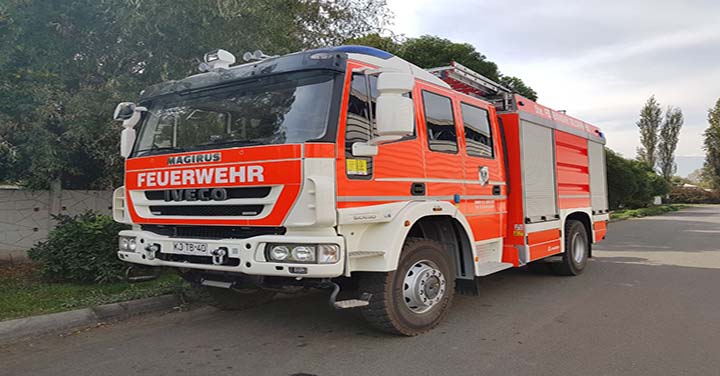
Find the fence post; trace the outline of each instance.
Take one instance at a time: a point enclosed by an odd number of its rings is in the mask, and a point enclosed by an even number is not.
[[[61,214],[62,200],[62,185],[60,179],[56,179],[51,183],[49,193],[48,231],[50,231],[56,226],[52,217]]]

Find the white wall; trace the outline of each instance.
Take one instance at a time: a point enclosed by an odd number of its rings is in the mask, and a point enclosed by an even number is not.
[[[70,215],[80,214],[90,209],[105,214],[111,215],[112,191],[77,191],[71,190],[31,191],[20,189],[0,189],[0,260],[17,259],[25,258],[27,249],[31,248],[36,242],[46,239],[49,231],[56,225],[51,215],[63,214]]]

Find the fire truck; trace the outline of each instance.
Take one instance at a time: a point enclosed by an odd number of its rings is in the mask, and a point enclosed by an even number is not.
[[[387,52],[365,46],[342,46],[275,56],[247,52],[241,65],[230,52],[219,50],[206,54],[199,74],[155,85],[141,91],[138,103],[119,103],[114,118],[122,122],[121,153],[125,159],[125,183],[113,193],[113,218],[132,227],[119,233],[119,259],[135,265],[173,268],[194,285],[204,289],[218,307],[233,309],[268,301],[278,292],[295,292],[310,288],[329,289],[331,306],[337,309],[357,308],[373,327],[407,337],[428,331],[438,325],[449,311],[454,293],[481,293],[480,278],[510,268],[527,266],[569,276],[580,275],[588,265],[592,244],[605,239],[608,210],[603,133],[597,127],[529,100],[459,64],[425,70]]]

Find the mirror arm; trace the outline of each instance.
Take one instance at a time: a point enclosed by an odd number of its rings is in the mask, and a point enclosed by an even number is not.
[[[133,114],[130,118],[123,121],[122,126],[127,129],[133,128],[140,120],[142,116],[143,113],[148,111],[149,110],[145,107],[140,106],[135,108]]]

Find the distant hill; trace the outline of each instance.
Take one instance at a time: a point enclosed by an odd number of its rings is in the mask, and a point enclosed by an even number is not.
[[[676,175],[683,177],[687,177],[691,173],[697,169],[702,168],[704,163],[704,157],[692,156],[676,156],[675,158],[677,165],[677,171]]]

